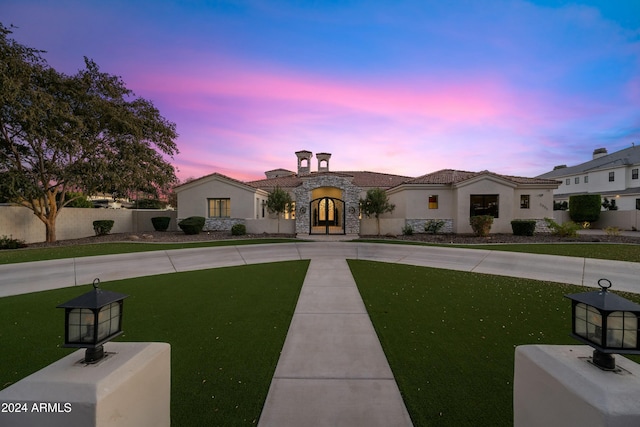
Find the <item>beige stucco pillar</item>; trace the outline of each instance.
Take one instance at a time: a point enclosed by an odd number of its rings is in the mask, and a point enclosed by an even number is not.
[[[84,349],[75,352],[31,375],[5,389],[0,391],[0,426],[41,426],[55,427],[82,426],[114,427],[119,426],[154,427],[170,425],[170,345],[165,343],[126,343],[113,342],[105,344],[106,358],[93,365],[79,363],[84,357]]]
[[[589,362],[593,349],[587,346],[526,345],[517,347],[515,354],[514,393],[514,427],[540,426],[587,427],[631,427],[640,426],[640,365],[619,355],[615,356],[618,369],[614,372],[603,371]]]

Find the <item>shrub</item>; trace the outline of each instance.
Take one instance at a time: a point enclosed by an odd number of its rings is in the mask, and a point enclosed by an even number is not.
[[[193,216],[184,219],[179,222],[178,225],[183,232],[188,235],[199,234],[202,230],[204,226],[205,222],[205,218],[200,216]]]
[[[557,223],[553,220],[549,218],[545,218],[545,221],[550,229],[552,234],[561,237],[573,237],[577,236],[577,231],[582,227],[574,222],[570,221],[566,222],[561,225]]]
[[[402,227],[402,234],[408,236],[413,235],[413,227],[409,224],[404,224],[406,225]]]
[[[65,195],[65,202],[68,202],[65,207],[76,208],[94,208],[93,202],[89,201],[86,196],[81,193],[73,192],[66,192]],[[72,199],[75,199],[69,203],[68,201]]]
[[[611,236],[619,236],[620,234],[620,229],[617,227],[609,226],[604,229],[606,235]]]
[[[475,234],[480,237],[485,237],[489,234],[493,221],[494,217],[490,215],[478,215],[470,217],[470,224]]]
[[[114,220],[97,220],[93,222],[93,228],[96,236],[105,235],[109,234],[114,224]]]
[[[0,237],[0,250],[5,249],[15,249],[27,247],[26,243],[24,241],[17,239],[13,239],[12,237],[8,237],[4,235]]]
[[[153,217],[152,216],[151,221],[155,230],[158,231],[165,231],[168,229],[170,222],[171,218],[169,217]]]
[[[616,200],[614,199],[613,198],[610,202],[607,197],[605,197],[603,202],[602,203],[602,207],[607,210],[613,211],[618,210],[618,208],[616,204]]]
[[[536,225],[536,220],[512,220],[511,223],[513,234],[519,236],[533,236],[535,231]]]
[[[569,213],[570,217],[573,222],[595,222],[599,219],[601,210],[601,196],[598,194],[587,194],[583,195],[578,195],[570,196],[569,203]]]
[[[445,221],[441,220],[427,220],[424,227],[426,233],[437,234],[440,230],[445,224]]]
[[[232,226],[231,230],[231,234],[235,236],[245,235],[246,233],[246,227],[244,224],[238,223]]]
[[[136,208],[139,209],[162,209],[164,208],[166,204],[157,199],[140,199],[136,201]]]

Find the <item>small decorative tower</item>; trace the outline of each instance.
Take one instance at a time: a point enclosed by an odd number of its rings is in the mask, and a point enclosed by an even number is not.
[[[310,161],[313,155],[312,152],[306,150],[302,150],[295,153],[298,158],[298,176],[310,175]]]
[[[318,172],[328,172],[329,170],[329,160],[332,154],[328,153],[317,153],[316,156],[318,160]]]

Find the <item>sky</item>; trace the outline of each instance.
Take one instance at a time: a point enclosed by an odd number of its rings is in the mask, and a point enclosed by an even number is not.
[[[442,169],[487,170],[501,174],[533,177],[552,170],[555,165],[574,165],[590,160],[594,149],[604,147],[611,153],[640,143],[640,1],[636,0],[445,0],[309,0],[175,1],[153,0],[0,0],[0,23],[14,26],[12,37],[22,44],[47,51],[43,56],[56,70],[72,74],[83,67],[85,56],[94,60],[102,71],[119,76],[136,95],[151,100],[165,118],[177,124],[179,153],[171,160],[181,181],[217,172],[244,181],[264,178],[264,171],[281,168],[297,171],[296,151],[331,152],[330,169],[336,171],[374,171],[416,177]],[[318,166],[315,156],[310,164],[313,171]]]

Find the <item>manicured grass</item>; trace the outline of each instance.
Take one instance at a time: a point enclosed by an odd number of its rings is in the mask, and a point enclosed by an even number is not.
[[[0,264],[16,263],[57,259],[102,255],[154,251],[217,246],[229,246],[292,242],[300,242],[299,240],[293,239],[231,239],[206,242],[184,243],[111,243],[76,245],[65,246],[49,248],[28,248],[12,250],[0,250]]]
[[[630,244],[607,244],[597,243],[577,244],[568,243],[566,244],[513,244],[481,245],[466,246],[464,247],[471,248],[517,252],[521,252],[541,254],[570,256],[579,257],[601,259],[635,262],[640,262],[640,245]]]
[[[378,239],[380,240],[359,240],[363,242],[394,244],[418,245],[429,246],[442,246],[454,248],[478,249],[542,254],[613,260],[635,262],[640,262],[640,245],[630,244],[590,243],[564,243],[542,244],[522,244],[454,245],[452,244],[442,245],[411,241],[391,240]]]
[[[282,263],[264,264],[171,274],[103,283],[102,288],[131,295],[125,301],[123,334],[118,341],[146,341],[171,343],[172,425],[181,426],[212,425],[255,425],[262,409],[308,266],[308,260]],[[64,313],[55,306],[90,290],[90,285],[0,299],[0,368],[0,389],[5,387],[75,350],[59,348],[63,341]]]
[[[562,296],[568,293],[583,292],[586,288],[554,283],[402,265],[350,260],[349,264],[415,426],[510,426],[513,422],[512,396],[515,346],[525,344],[581,344],[569,336],[571,325],[569,300]],[[628,298],[640,303],[640,295],[624,294]]]

